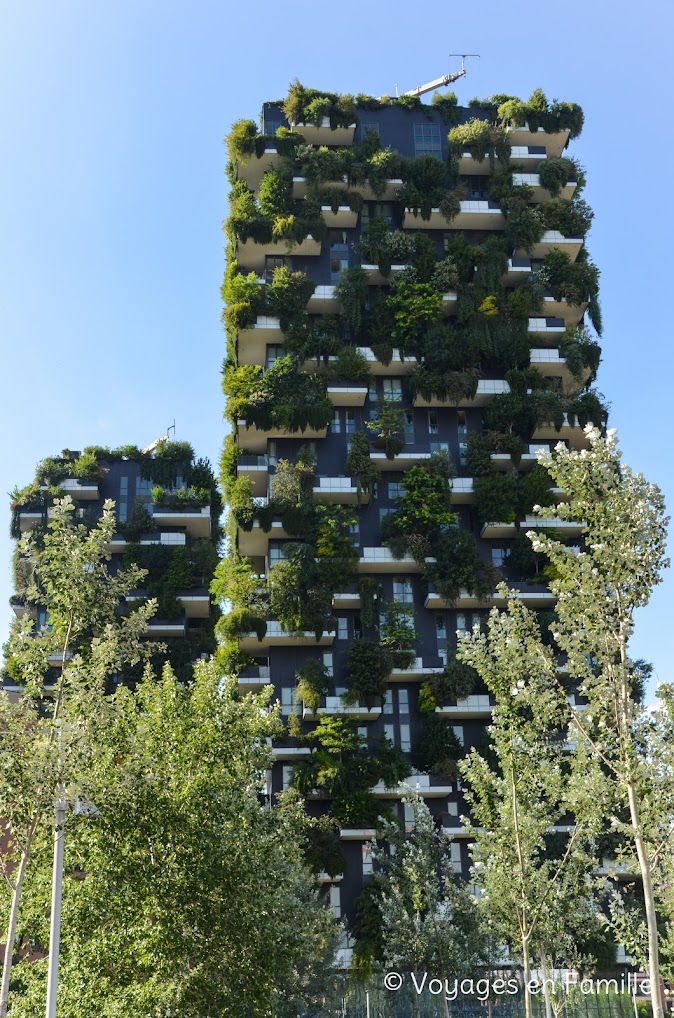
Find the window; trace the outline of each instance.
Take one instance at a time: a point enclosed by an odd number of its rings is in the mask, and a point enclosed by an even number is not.
[[[447,813],[451,816],[458,817],[458,803],[454,801],[447,802]]]
[[[341,433],[341,419],[339,410],[334,410],[331,425],[331,431],[333,434],[337,434]]]
[[[137,478],[136,483],[136,497],[145,501],[151,499],[151,493],[153,485],[153,481],[151,479],[141,478]]]
[[[438,656],[443,666],[447,666],[447,659],[448,653],[446,648],[438,648]]]
[[[268,255],[265,258],[264,280],[268,283],[272,282],[274,273],[277,268],[281,268],[286,266],[290,266],[289,261],[290,260],[282,256]]]
[[[276,362],[279,359],[283,356],[282,346],[277,344],[267,345],[265,366],[268,371]]]
[[[404,496],[405,492],[403,482],[398,481],[394,482],[388,482],[388,496],[390,500],[396,499]]]
[[[413,444],[415,439],[414,424],[414,412],[410,410],[405,412],[405,440],[407,444]]]
[[[438,415],[436,410],[428,410],[428,429],[429,435],[438,435],[439,431],[438,426]]]
[[[337,620],[338,625],[337,634],[337,638],[340,640],[344,640],[348,639],[348,620],[345,616],[340,616]]]
[[[355,414],[355,410],[351,409],[347,409],[345,412],[345,432],[347,435],[355,433],[356,427]]]
[[[366,845],[363,845],[362,852],[362,868],[363,876],[367,876],[372,874],[374,869],[373,862],[373,858],[371,852],[368,850]]]
[[[360,128],[361,126],[361,138],[363,139],[367,137],[367,133],[370,131],[374,133],[378,136],[380,135],[380,126],[378,122],[371,122],[361,121]]]
[[[333,655],[331,651],[329,652],[323,652],[323,665],[328,676],[332,678],[334,674],[333,667]]]
[[[423,123],[425,124],[414,124],[414,137],[415,155],[429,154],[441,159],[442,153],[440,131],[439,125]]]
[[[333,885],[330,886],[329,895],[330,908],[334,919],[339,920],[341,917],[341,897],[339,885]]]
[[[455,841],[450,842],[450,854],[451,864],[455,873],[460,875],[462,871],[461,852],[460,842]]]
[[[464,745],[464,730],[462,725],[453,725],[452,728],[459,744],[463,747]]]
[[[367,726],[359,726],[357,730],[358,735],[363,741],[363,745],[366,746],[367,742],[368,731]]]
[[[270,541],[268,548],[268,557],[269,567],[271,568],[280,561],[284,559],[283,550],[283,543],[276,541]]]
[[[410,724],[400,724],[400,747],[403,752],[409,752],[411,747],[410,736]]]
[[[398,690],[398,701],[399,713],[403,715],[409,715],[409,693],[407,688],[402,688]]]
[[[447,640],[447,630],[446,619],[444,615],[436,615],[436,631],[437,639],[445,641]]]
[[[388,506],[389,507],[378,508],[380,524],[384,519],[385,517],[396,511],[394,507]]]
[[[384,735],[386,739],[393,743],[395,742],[394,731],[394,724],[384,724]]]
[[[275,137],[277,131],[282,125],[282,121],[274,116],[274,112],[264,116],[264,128],[263,133],[271,137]]]
[[[412,581],[407,578],[394,578],[393,583],[393,600],[399,602],[413,604],[413,594]]]
[[[277,444],[276,440],[269,440],[267,448],[268,464],[271,466],[275,466],[277,462]]]
[[[462,614],[457,614],[456,619],[456,630],[459,635],[466,632],[468,627],[467,624],[467,619],[466,615]]]
[[[400,402],[402,399],[402,387],[400,379],[390,378],[383,378],[383,396],[385,400]]]
[[[348,233],[344,230],[334,229],[330,229],[328,235],[331,254],[342,253],[348,252]]]
[[[508,547],[495,545],[491,549],[492,564],[498,568],[502,568],[507,562],[509,555],[509,551]]]
[[[330,267],[331,283],[334,284],[338,282],[342,273],[348,269],[348,258],[344,257],[330,257]]]
[[[282,769],[282,785],[283,791],[287,791],[290,787],[291,780],[292,776],[293,766],[284,765]]]
[[[415,823],[415,816],[413,806],[408,803],[404,803],[404,821],[407,832],[413,830]]]
[[[354,540],[353,543],[358,545],[359,541],[359,521],[357,520],[348,526],[349,533]]]
[[[281,713],[284,715],[288,715],[295,712],[295,687],[283,687],[281,690]]]
[[[384,697],[383,710],[383,714],[393,714],[393,693],[392,689],[387,689]]]
[[[467,433],[467,428],[466,415],[464,411],[457,411],[457,428],[458,434],[460,438],[464,437]]]

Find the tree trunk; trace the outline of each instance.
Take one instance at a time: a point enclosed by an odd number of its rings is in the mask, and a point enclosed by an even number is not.
[[[547,958],[544,950],[541,950],[541,967],[543,980],[543,984],[545,1004],[546,1018],[553,1018],[553,1014],[550,990],[548,983],[550,976],[550,970],[547,964]]]
[[[531,977],[531,969],[528,936],[522,936],[522,955],[524,975],[524,992],[525,1018],[532,1018],[532,1013],[531,996],[529,988]]]
[[[37,824],[37,820],[33,819],[29,830],[25,847],[22,852],[14,886],[8,925],[0,992],[0,1018],[6,1018],[8,1006],[8,999],[12,968],[14,948],[22,889]]]
[[[642,880],[648,935],[649,973],[651,988],[651,999],[654,1018],[663,1018],[663,1010],[660,989],[660,973],[657,922],[651,870],[648,855],[641,830],[638,799],[633,781],[630,776],[627,780],[627,788],[634,839]]]

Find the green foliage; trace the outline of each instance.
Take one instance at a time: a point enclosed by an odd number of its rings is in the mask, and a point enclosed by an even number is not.
[[[447,478],[436,472],[432,472],[424,466],[414,466],[405,472],[403,482],[405,494],[397,499],[396,509],[382,520],[381,529],[383,542],[389,546],[394,554],[401,553],[401,557],[419,535],[437,534],[453,524],[456,518],[451,508],[451,489]]]
[[[260,155],[264,148],[264,138],[259,137],[257,126],[253,121],[244,119],[236,122],[232,125],[230,132],[225,139],[230,162],[235,163],[240,162],[245,164],[252,155]]]
[[[336,355],[336,360],[330,364],[327,373],[329,378],[342,381],[348,381],[361,385],[369,385],[372,375],[366,356],[354,346],[345,345],[340,347]]]
[[[296,675],[297,684],[296,691],[297,698],[303,702],[311,711],[318,710],[321,698],[329,693],[333,684],[323,663],[313,657],[305,661]]]
[[[522,439],[513,434],[503,434],[495,431],[484,434],[472,432],[467,437],[466,469],[469,476],[480,477],[490,474],[493,468],[491,457],[492,453],[507,453],[511,455],[515,463],[519,462],[523,449]]]
[[[489,152],[492,141],[492,129],[488,120],[473,118],[466,122],[451,129],[448,136],[448,140],[451,146],[458,152],[468,151],[474,159],[482,162]]]
[[[345,662],[345,681],[347,692],[344,697],[345,702],[355,704],[362,700],[370,710],[385,693],[387,686],[387,681],[393,666],[392,654],[389,648],[365,639],[360,639],[351,643],[347,651]]]
[[[382,446],[388,459],[392,459],[399,453],[404,446],[404,441],[402,437],[405,425],[405,415],[402,406],[384,398],[378,402],[375,417],[370,421],[366,422],[366,427],[376,435],[375,445]]]
[[[357,431],[352,435],[344,469],[345,475],[356,478],[358,496],[359,502],[363,493],[372,494],[374,487],[380,476],[379,468],[371,459],[369,445],[363,432]]]
[[[539,165],[538,170],[541,186],[547,189],[553,198],[557,198],[560,192],[570,181],[575,179],[578,171],[577,166],[574,161],[565,157],[544,159]]]
[[[442,295],[429,284],[399,282],[393,288],[390,295],[386,299],[386,303],[393,315],[393,326],[390,338],[403,349],[408,350],[416,343],[427,328],[440,319],[443,310]]]
[[[327,426],[332,417],[333,407],[328,397],[326,378],[317,374],[306,374],[298,372],[290,355],[277,360],[273,366],[262,375],[260,367],[226,365],[223,380],[223,390],[228,398],[227,413],[232,423],[244,418],[248,424],[266,430],[277,429],[290,432],[303,431],[308,427],[319,430]]]
[[[578,329],[568,328],[560,343],[560,355],[566,359],[567,366],[576,381],[581,382],[583,378],[583,372],[586,367],[594,374],[598,368],[601,355],[601,349],[599,345],[581,325]]]
[[[505,473],[491,473],[475,478],[473,485],[475,508],[479,519],[483,522],[496,522],[511,523],[516,519],[517,513],[516,506],[517,502],[518,476],[517,471],[510,471]]]
[[[339,827],[333,818],[325,814],[319,817],[310,819],[306,834],[306,843],[305,856],[310,867],[315,874],[326,872],[329,876],[334,877],[344,872],[345,864],[339,834]]]
[[[361,235],[358,245],[358,250],[364,262],[376,264],[382,275],[389,276],[392,264],[404,262],[411,258],[415,250],[415,240],[410,234],[400,230],[391,231],[387,221],[383,216],[375,216]]]
[[[358,337],[362,331],[365,319],[365,306],[368,294],[368,276],[361,267],[357,266],[346,270],[341,275],[335,287],[335,296],[339,304],[342,320],[354,337]]]
[[[306,306],[317,285],[302,272],[293,272],[288,268],[284,266],[274,269],[272,280],[266,287],[266,297],[268,313],[279,318],[279,323],[282,331],[287,332],[293,322],[306,313]]]
[[[433,108],[439,111],[444,122],[453,122],[457,115],[458,98],[454,92],[445,92],[447,93],[434,92],[431,101]]]
[[[296,78],[292,83],[282,107],[285,117],[291,125],[310,123],[320,126],[324,117],[329,119],[331,128],[346,127],[358,122],[355,102],[353,96],[320,91],[304,87]]]
[[[482,560],[476,541],[472,534],[459,527],[452,527],[437,537],[433,549],[436,563],[427,566],[427,575],[441,596],[449,603],[455,602],[461,590],[465,589],[471,594],[483,597],[491,596],[495,580],[495,570]]]
[[[582,199],[575,197],[571,200],[557,199],[544,204],[540,208],[546,229],[559,231],[566,237],[584,237],[591,227],[594,215],[588,204]]]
[[[478,674],[471,666],[452,655],[448,660],[442,673],[434,675],[423,683],[420,689],[419,702],[420,711],[433,712],[436,707],[447,705],[465,699],[473,693],[478,682]]]
[[[434,713],[424,712],[421,719],[421,732],[412,749],[412,760],[415,767],[424,772],[453,781],[457,775],[457,762],[464,754],[450,721]]]
[[[579,306],[598,294],[599,271],[589,260],[581,259],[573,262],[565,252],[555,249],[545,256],[539,275],[542,283],[552,294],[556,301],[565,300],[572,306]]]

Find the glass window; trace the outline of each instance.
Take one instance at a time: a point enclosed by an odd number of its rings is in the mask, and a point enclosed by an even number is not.
[[[442,153],[440,131],[439,125],[427,123],[414,124],[414,135],[415,155],[429,154],[441,158]]]
[[[329,652],[323,652],[323,665],[325,669],[328,676],[332,678],[334,674],[333,669],[333,655],[331,651]]]
[[[127,521],[128,515],[128,502],[120,499],[117,504],[117,516],[118,522],[123,523]]]
[[[355,414],[355,410],[351,409],[347,409],[345,412],[345,431],[346,435],[355,433],[356,427]]]
[[[328,233],[331,253],[344,252],[348,252],[348,235],[347,231],[338,229],[330,229]]]
[[[277,131],[282,125],[282,121],[273,115],[264,116],[264,134],[271,137],[275,137]]]
[[[348,258],[331,257],[330,262],[331,283],[333,284],[338,283],[341,273],[348,269]]]
[[[402,397],[402,385],[400,379],[390,378],[383,378],[383,393],[384,399],[397,402],[401,401]]]
[[[452,841],[450,844],[450,855],[451,863],[455,873],[461,874],[462,868],[460,843],[456,841]]]
[[[341,431],[341,419],[339,410],[334,410],[331,425],[331,432],[338,435]]]
[[[464,411],[457,411],[457,429],[459,437],[464,437],[467,433],[467,428],[466,415]]]
[[[428,431],[430,435],[437,435],[439,430],[438,427],[438,415],[437,410],[428,410]]]
[[[388,497],[392,500],[398,498],[403,497],[405,493],[403,482],[399,481],[394,482],[388,482]]]
[[[380,134],[380,126],[378,122],[361,121],[360,128],[361,126],[361,137],[366,139],[368,131],[375,133],[378,137]]]
[[[386,739],[393,743],[395,742],[394,729],[394,724],[384,724],[384,735]]]
[[[393,600],[399,602],[411,604],[413,601],[413,594],[412,581],[407,578],[394,578],[393,583]]]
[[[268,559],[270,568],[284,559],[282,542],[274,541],[270,541],[268,548]]]
[[[447,628],[446,619],[444,615],[436,615],[436,632],[438,640],[447,640]]]
[[[368,731],[367,726],[359,726],[357,730],[359,736],[363,741],[363,745],[367,745],[367,741]]]
[[[371,852],[368,850],[366,845],[364,845],[362,858],[363,866],[362,868],[363,876],[371,875],[374,869],[373,862],[373,858]]]
[[[466,615],[462,614],[457,614],[456,619],[456,627],[457,633],[465,633],[467,630],[467,619]]]
[[[384,697],[383,710],[383,714],[393,714],[393,693],[392,689],[387,689]]]
[[[338,624],[337,637],[340,640],[344,640],[348,639],[348,622],[347,617],[341,616],[337,619]]]
[[[502,568],[506,563],[509,556],[509,551],[506,547],[492,546],[491,551],[492,564],[498,568]]]
[[[120,495],[123,496],[128,495],[128,484],[129,480],[128,476],[124,475],[125,476],[120,477]]]
[[[269,466],[275,466],[277,462],[277,444],[276,440],[269,440],[267,448],[268,462]]]
[[[295,687],[283,687],[281,690],[281,713],[284,715],[288,715],[294,712],[295,706]]]
[[[403,752],[409,752],[411,747],[410,736],[410,724],[400,724],[400,747]]]
[[[153,485],[152,479],[138,478],[136,482],[136,497],[145,500],[151,499],[151,493]]]
[[[329,895],[329,899],[331,912],[334,919],[339,920],[341,917],[341,894],[339,885],[334,884],[330,886]]]
[[[279,359],[283,356],[282,346],[277,344],[267,345],[265,365],[267,369],[271,368],[276,362]]]
[[[399,713],[403,715],[409,714],[409,694],[407,688],[402,688],[398,690],[398,699]]]
[[[290,765],[283,765],[282,771],[283,791],[287,791],[289,789],[292,776],[293,767]]]
[[[405,440],[407,444],[413,444],[415,439],[414,424],[414,411],[405,411]]]
[[[453,725],[452,728],[459,744],[463,747],[464,745],[464,730],[462,725]]]

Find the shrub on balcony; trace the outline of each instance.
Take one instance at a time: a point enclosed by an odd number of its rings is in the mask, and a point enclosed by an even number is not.
[[[210,503],[210,490],[206,488],[185,487],[170,491],[160,485],[154,485],[151,495],[153,505],[167,510],[178,511],[187,511],[199,509],[206,506]]]
[[[357,519],[356,514],[347,507],[338,505],[320,505],[315,506],[316,532],[316,551],[321,582],[332,592],[340,590],[354,578],[359,555],[358,550],[354,545],[351,530]]]
[[[414,466],[406,471],[403,480],[405,494],[397,499],[395,511],[385,516],[381,525],[382,540],[396,557],[402,557],[409,552],[422,565],[427,555],[433,555],[435,538],[455,522],[456,517],[451,508],[451,489],[447,478],[438,472],[432,471],[423,466]]]
[[[441,596],[451,604],[456,601],[462,589],[466,589],[468,593],[480,597],[487,597],[492,593],[497,579],[497,572],[490,564],[483,561],[474,537],[467,531],[459,527],[451,527],[435,541],[434,554],[436,562],[426,567],[426,574]]]
[[[295,167],[299,175],[304,176],[311,187],[317,188],[325,182],[341,180],[348,175],[354,160],[354,153],[347,148],[329,149],[325,146],[317,147],[306,145],[301,145],[296,148],[294,155]]]
[[[375,198],[381,198],[384,194],[389,180],[399,178],[402,171],[403,160],[399,153],[389,148],[383,149],[379,148],[362,161],[355,161],[351,168],[351,183],[358,184],[368,183]]]
[[[512,434],[503,434],[496,431],[492,431],[482,434],[472,432],[467,437],[466,471],[469,476],[478,477],[491,473],[493,469],[491,457],[492,453],[510,454],[515,464],[519,463],[523,450],[523,442],[519,436]]]
[[[479,519],[482,523],[489,522],[497,522],[510,523],[515,521],[517,514],[517,501],[518,475],[516,471],[510,471],[506,473],[491,473],[474,479],[473,487],[475,507]]]
[[[436,707],[450,704],[466,698],[473,693],[478,683],[478,674],[471,666],[451,655],[442,673],[434,675],[420,686],[419,707],[421,711],[434,712]]]
[[[451,147],[460,154],[464,151],[469,152],[474,159],[481,162],[488,154],[492,145],[492,128],[488,120],[477,118],[471,118],[470,120],[451,129],[448,135],[448,140]]]
[[[446,719],[434,713],[422,713],[421,735],[412,747],[412,763],[421,771],[452,782],[457,777],[457,763],[464,753],[450,722]]]
[[[601,348],[597,342],[593,340],[585,328],[580,326],[576,329],[568,328],[560,343],[559,354],[565,358],[569,371],[578,382],[582,381],[584,369],[588,368],[594,374],[598,368],[601,356]]]
[[[325,814],[317,818],[309,818],[306,833],[305,857],[310,868],[315,875],[324,872],[333,878],[344,872],[345,862],[341,847],[339,832],[339,826],[333,818]]]
[[[358,431],[352,435],[346,459],[344,471],[346,476],[355,477],[357,488],[357,493],[359,504],[363,493],[372,494],[374,487],[380,476],[379,467],[371,460],[369,445],[363,432]]]
[[[283,112],[289,124],[312,123],[320,127],[324,118],[328,118],[332,128],[349,126],[357,121],[357,111],[353,96],[344,94],[326,92],[304,87],[296,78],[290,86],[288,95],[282,105]]]
[[[366,422],[366,427],[376,435],[374,442],[375,446],[383,448],[387,458],[392,459],[404,448],[405,442],[403,436],[405,425],[405,413],[400,405],[389,400],[383,399],[378,402],[375,416],[373,420]]]
[[[533,546],[525,530],[519,530],[510,544],[508,557],[506,562],[507,574],[510,579],[515,580],[534,582],[543,582],[545,578],[544,571],[549,561],[543,553],[534,551]]]
[[[445,92],[447,93],[434,92],[431,101],[432,107],[438,111],[445,122],[454,122],[457,116],[458,98],[454,92]]]
[[[306,313],[307,302],[315,291],[316,283],[306,277],[304,273],[291,271],[288,267],[282,266],[274,270],[271,281],[266,288],[266,298],[268,314],[278,318],[281,330],[287,332],[291,324]]]
[[[439,320],[443,311],[442,295],[429,284],[403,282],[395,285],[385,301],[393,316],[393,327],[390,340],[404,349],[409,349],[418,341],[427,328]]]
[[[538,169],[540,184],[549,191],[553,198],[557,197],[562,189],[572,180],[576,179],[578,168],[574,160],[564,157],[544,159],[539,165]]]
[[[258,133],[258,128],[252,120],[243,119],[235,122],[226,138],[227,148],[229,160],[233,163],[239,162],[244,163],[253,156],[260,156],[264,150],[266,138]]]
[[[598,392],[591,389],[576,397],[568,406],[567,411],[570,423],[576,423],[583,428],[590,422],[601,429],[605,428],[608,418],[609,406]]]
[[[361,334],[365,321],[365,308],[368,295],[368,276],[359,265],[343,271],[335,287],[335,296],[340,306],[341,317],[345,325],[356,338]]]
[[[380,644],[390,652],[392,668],[404,670],[412,665],[416,657],[414,648],[416,637],[413,606],[394,601],[386,603],[384,610],[384,620],[380,632]]]
[[[133,543],[138,542],[144,534],[152,533],[157,531],[157,527],[152,516],[144,504],[137,502],[134,506],[126,522],[117,526],[118,532],[129,542]]]
[[[359,639],[351,643],[347,651],[345,663],[345,683],[347,690],[343,698],[346,704],[356,704],[363,700],[369,710],[386,694],[387,682],[393,666],[392,654],[389,648],[365,639]]]
[[[536,244],[540,242],[546,230],[546,220],[543,212],[538,208],[529,206],[525,200],[511,200],[508,205],[507,210],[503,210],[506,217],[505,232],[505,238],[509,250],[513,251],[522,250],[527,254],[531,252]]]
[[[415,240],[410,234],[400,230],[391,231],[387,219],[382,216],[375,216],[362,234],[357,244],[357,249],[365,263],[377,264],[381,274],[387,277],[390,273],[392,264],[408,261],[414,253],[415,247]]]
[[[588,204],[581,198],[575,197],[571,200],[561,199],[556,199],[540,206],[546,229],[559,231],[566,237],[584,237],[591,227],[594,215]]]
[[[296,697],[307,706],[310,711],[315,712],[319,707],[321,698],[329,693],[333,686],[333,681],[322,662],[313,658],[304,662],[301,668],[296,674]]]
[[[360,385],[369,385],[372,377],[372,373],[366,357],[354,346],[346,345],[340,347],[336,355],[336,360],[328,366],[327,375],[329,379],[351,382]]]
[[[331,621],[333,588],[324,582],[313,544],[293,544],[284,551],[287,557],[276,564],[270,571],[268,580],[271,612],[287,632],[294,633],[309,631],[315,634],[317,642]]]
[[[333,408],[328,396],[326,379],[322,375],[298,373],[291,356],[286,356],[277,360],[273,366],[262,375],[260,367],[226,365],[223,388],[228,399],[227,414],[233,424],[239,419],[245,419],[248,424],[265,430],[276,429],[292,432],[303,431],[308,427],[317,430],[327,427],[332,418]]]
[[[547,470],[540,464],[536,464],[532,469],[518,476],[517,491],[517,513],[520,518],[531,513],[535,505],[547,506],[552,503],[551,484],[551,477]]]
[[[430,401],[436,398],[451,405],[458,406],[463,402],[472,400],[476,394],[478,386],[478,378],[476,373],[461,371],[452,371],[444,372],[435,370],[421,363],[414,369],[408,380],[409,389],[413,397],[421,396],[425,401]]]
[[[267,625],[265,618],[258,615],[246,608],[234,608],[220,620],[219,629],[224,638],[232,640],[252,632],[256,634],[258,640],[262,641],[266,633]]]
[[[566,300],[571,306],[579,306],[598,294],[599,271],[592,263],[582,258],[575,262],[563,251],[556,249],[545,256],[539,275],[542,283],[552,294],[556,301]]]

